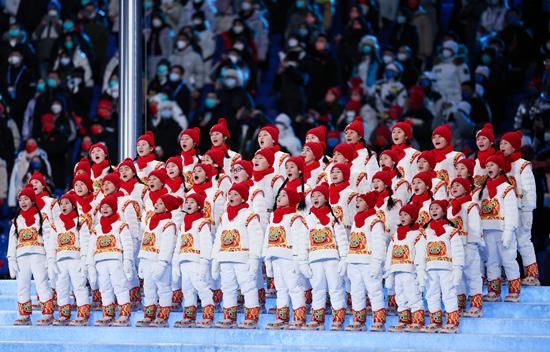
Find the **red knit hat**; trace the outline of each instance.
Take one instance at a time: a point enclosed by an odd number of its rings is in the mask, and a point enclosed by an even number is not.
[[[227,122],[225,118],[219,118],[217,122],[217,124],[213,125],[210,130],[210,134],[214,132],[218,132],[228,139],[230,138],[230,133],[227,126]]]
[[[364,133],[363,118],[360,116],[358,116],[349,124],[345,127],[345,131],[347,131],[349,129],[353,130],[358,133],[358,134],[360,137],[364,137]]]
[[[339,143],[333,150],[333,156],[335,152],[337,152],[341,154],[350,162],[354,160],[357,156],[358,155],[353,145],[346,143]]]
[[[151,176],[158,178],[162,184],[165,184],[167,179],[168,178],[167,173],[165,168],[159,168],[161,169],[156,169],[150,172],[148,176],[148,178],[153,177]]]
[[[431,151],[423,151],[417,158],[417,160],[421,159],[425,159],[427,161],[433,171],[434,167],[435,169],[436,163],[435,156],[433,152]]]
[[[329,188],[327,183],[325,181],[314,188],[311,193],[318,192],[322,194],[327,201],[328,201],[329,197]]]
[[[181,140],[182,136],[185,135],[189,136],[193,141],[195,145],[199,145],[200,143],[200,129],[197,127],[193,127],[195,128],[190,128],[183,131],[179,134],[178,140]]]
[[[446,199],[442,199],[440,200],[432,200],[430,206],[434,204],[438,205],[442,208],[444,215],[445,218],[446,216],[448,205],[449,204],[447,200]]]
[[[359,101],[349,100],[345,107],[345,110],[355,112],[356,114],[360,111],[361,107],[361,102]]]
[[[24,187],[23,188],[19,193],[18,196],[19,199],[22,196],[27,196],[34,204],[36,201],[36,196],[31,186],[28,185]]]
[[[279,138],[279,132],[278,128],[274,125],[269,125],[261,128],[259,132],[265,131],[266,132],[271,136],[274,141],[274,144],[278,144]]]
[[[398,212],[404,212],[411,216],[413,222],[416,222],[420,209],[420,205],[419,205],[416,203],[410,203],[401,207],[400,211]]]
[[[183,167],[182,164],[182,158],[179,156],[174,156],[169,158],[168,158],[166,162],[166,166],[169,163],[173,163],[177,166],[181,173]]]
[[[454,179],[453,179],[451,183],[451,185],[455,183],[457,183],[461,184],[464,189],[468,192],[471,190],[471,183],[469,179],[465,178],[458,177]]]
[[[522,132],[518,130],[519,131],[508,132],[504,134],[501,138],[501,140],[504,140],[511,144],[515,151],[520,151],[521,148]]]
[[[237,166],[237,165],[241,166],[243,168],[249,177],[252,177],[253,171],[253,166],[252,162],[244,159],[240,159],[242,160],[239,160],[232,165]]]
[[[309,142],[305,144],[304,147],[308,147],[312,152],[316,160],[320,160],[323,156],[324,152],[324,144],[316,142]]]
[[[327,130],[326,126],[322,125],[311,129],[307,131],[306,136],[309,134],[311,134],[317,137],[321,143],[326,144],[326,136]]]
[[[397,154],[394,150],[388,149],[381,152],[379,158],[380,160],[380,156],[385,155],[386,155],[395,163],[397,163],[399,160],[399,158]]]
[[[305,166],[305,162],[303,157],[299,156],[294,156],[296,157],[291,157],[286,160],[285,165],[290,162],[295,164],[297,167],[301,172],[304,172]]]
[[[499,166],[499,168],[505,172],[507,172],[508,167],[506,166],[506,162],[504,157],[502,153],[501,152],[497,152],[490,156],[486,159],[486,165],[490,162],[492,162]]]
[[[392,177],[390,172],[386,171],[378,171],[373,175],[372,180],[377,179],[381,180],[387,187],[391,187],[392,183]]]
[[[63,194],[59,199],[60,201],[64,199],[70,200],[69,201],[76,209],[77,205],[77,201],[75,196],[74,193],[70,192]]]
[[[432,187],[432,172],[426,171],[418,173],[413,177],[413,179],[411,180],[417,179],[421,180],[427,187],[429,189],[433,188]]]
[[[379,192],[371,191],[364,194],[359,194],[358,197],[364,200],[366,203],[369,209],[370,209],[374,208],[378,198],[378,193]]]
[[[106,181],[110,182],[114,185],[117,190],[120,188],[121,181],[120,176],[118,172],[113,172],[108,174],[103,178],[103,182],[107,182]]]
[[[260,155],[264,157],[267,161],[270,167],[273,166],[274,160],[274,153],[272,149],[270,148],[263,148],[256,151],[255,155]]]
[[[285,188],[281,191],[284,191],[287,195],[289,202],[289,207],[294,208],[296,207],[301,200],[302,198],[298,192],[294,189],[289,188]]]
[[[467,158],[463,158],[456,163],[458,164],[463,164],[467,169],[470,176],[473,176],[474,172],[475,162],[475,160]]]
[[[75,176],[73,180],[73,187],[76,182],[79,181],[85,184],[85,185],[88,190],[88,192],[92,192],[93,190],[93,183],[89,175],[90,174],[79,174]]]
[[[134,173],[135,174],[137,173],[133,160],[130,158],[126,158],[118,165],[118,169],[119,169],[123,166],[126,166],[130,168]]]
[[[489,139],[489,140],[493,145],[497,143],[495,138],[493,125],[489,123],[486,123],[476,134],[476,138],[479,136],[483,136]]]
[[[164,204],[167,209],[168,212],[170,212],[177,209],[181,206],[183,200],[179,197],[174,196],[170,194],[164,194],[159,198]]]
[[[340,169],[343,174],[344,180],[343,182],[348,182],[350,177],[350,168],[348,164],[341,163],[337,163],[333,165],[332,169],[336,169],[334,168]]]
[[[404,120],[406,121],[398,122],[393,126],[392,130],[396,128],[398,128],[402,130],[405,134],[406,135],[408,140],[411,140],[412,138],[412,122],[409,120]]]
[[[225,155],[223,151],[219,150],[213,150],[211,149],[204,154],[207,155],[212,159],[214,164],[215,164],[219,167],[223,167],[224,165],[224,161]]]
[[[452,132],[449,124],[445,124],[435,128],[432,133],[432,137],[436,135],[439,135],[446,140],[448,144],[451,144],[452,140]]]
[[[79,160],[79,161],[75,166],[74,173],[75,173],[80,170],[87,174],[91,174],[91,167],[88,159],[84,157]]]
[[[146,131],[145,134],[141,135],[137,140],[137,142],[142,141],[142,140],[147,142],[152,148],[155,148],[156,146],[154,139],[154,133],[151,131]]]
[[[98,148],[104,151],[104,152],[107,156],[109,155],[108,150],[105,144],[101,143],[96,143],[92,145],[89,150],[89,152],[90,156],[93,150],[93,149]]]
[[[196,201],[200,209],[201,209],[204,207],[204,203],[206,198],[206,194],[202,193],[193,193],[186,196],[186,198],[188,198],[192,199]]]
[[[212,166],[213,165],[202,163],[198,163],[200,164],[196,164],[193,169],[194,170],[198,168],[202,168],[204,171],[208,179],[210,179],[216,174]]]
[[[103,198],[100,203],[100,207],[104,205],[107,205],[112,209],[113,213],[117,213],[118,209],[118,201],[115,195],[114,194],[110,194]]]
[[[247,202],[248,201],[249,193],[249,188],[245,185],[242,183],[236,183],[234,184],[233,184],[228,193],[232,191],[234,191],[238,193],[241,197],[243,200],[243,202]]]
[[[47,184],[45,180],[43,175],[40,172],[36,171],[32,174],[32,175],[30,179],[28,180],[28,184],[29,184],[34,180],[39,181],[42,186],[47,187]]]

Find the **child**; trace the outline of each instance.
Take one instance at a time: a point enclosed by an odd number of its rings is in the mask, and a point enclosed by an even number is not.
[[[363,171],[365,166],[361,165],[359,155],[351,144],[341,143],[336,146],[333,150],[333,159],[326,169],[326,174],[330,176],[333,165],[339,163],[348,164],[350,171],[350,176],[349,180],[351,189],[359,193],[363,193],[369,191],[370,189],[368,174]],[[332,182],[331,177],[327,177],[330,185]]]
[[[332,182],[329,186],[329,204],[339,222],[344,226],[347,232],[351,227],[356,209],[355,203],[357,194],[350,187],[349,179],[350,177],[350,169],[347,164],[337,163],[332,166],[330,174],[330,178]]]
[[[89,238],[91,230],[86,222],[80,224],[77,209],[77,202],[76,197],[72,194],[65,194],[60,198],[59,202],[61,213],[55,222],[56,226],[56,235],[50,242],[51,247],[51,252],[55,260],[52,264],[58,272],[56,284],[57,292],[57,302],[59,309],[59,319],[54,321],[54,325],[66,325],[70,322],[71,313],[70,297],[71,289],[75,296],[77,308],[77,320],[71,321],[69,325],[82,326],[87,325],[90,313],[90,307],[87,287],[86,286],[87,276],[86,257]]]
[[[143,198],[148,187],[143,183],[140,180],[134,164],[131,158],[126,158],[119,164],[117,170],[120,176],[121,180],[120,187],[125,193],[129,195],[130,199],[136,202],[139,206],[140,211],[137,218],[141,219],[141,214],[143,210]]]
[[[137,139],[137,143],[136,147],[138,156],[137,157],[135,163],[138,178],[145,184],[147,184],[147,179],[150,172],[163,166],[163,162],[156,160],[155,149],[154,133],[152,131],[148,131]]]
[[[400,208],[399,215],[400,226],[398,225],[396,231],[392,234],[386,257],[385,268],[386,288],[395,290],[395,299],[397,303],[398,319],[398,324],[390,327],[389,330],[393,332],[405,331],[416,332],[420,330],[424,325],[424,310],[422,298],[422,293],[424,285],[424,272],[419,268],[422,255],[422,250],[421,246],[423,238],[423,234],[418,228],[417,219],[419,208],[418,203],[410,203]]]
[[[165,167],[167,173],[167,177],[165,181],[165,185],[167,189],[168,193],[183,199],[185,194],[188,190],[185,188],[185,184],[182,175],[182,160],[179,156],[175,156],[167,159]]]
[[[90,163],[88,158],[84,157],[83,156],[76,164],[73,171],[74,175],[76,175],[84,173],[90,175],[91,173],[91,168]]]
[[[431,203],[433,199],[431,192],[433,176],[436,174],[432,171],[425,171],[417,174],[413,177],[412,184],[413,194],[411,198],[410,202],[419,205],[419,213],[416,221],[419,226],[423,228],[427,225],[430,220],[429,212],[429,208]]]
[[[432,151],[423,151],[417,158],[417,166],[418,172],[429,172],[432,176],[432,185],[431,189],[433,199],[448,199],[447,186],[444,180],[439,179],[436,172],[433,170],[436,165],[435,156]]]
[[[129,326],[130,320],[131,306],[128,281],[132,281],[134,274],[134,253],[132,237],[127,224],[123,222],[118,210],[117,198],[113,195],[108,195],[100,202],[100,217],[99,224],[95,226],[95,230],[91,235],[86,258],[91,287],[99,284],[102,300],[103,319],[96,320],[95,326]],[[120,311],[120,318],[115,321],[115,295]]]
[[[53,322],[54,302],[51,289],[48,284],[47,260],[54,255],[46,245],[47,241],[44,230],[49,230],[49,222],[44,222],[38,207],[35,202],[35,193],[31,187],[24,187],[18,195],[19,210],[13,221],[10,229],[7,253],[10,277],[17,279],[17,295],[19,318],[15,320],[14,325],[31,325],[32,306],[30,297],[31,285],[31,278],[34,278],[36,289],[42,304],[42,318],[37,321],[37,325],[49,325]]]
[[[154,206],[159,198],[163,195],[169,193],[165,185],[167,178],[168,178],[166,168],[160,168],[152,171],[149,175],[148,179],[147,190],[143,198],[143,202],[144,214],[143,223],[147,223],[149,219],[154,213]]]
[[[297,207],[302,199],[301,195],[295,190],[290,188],[284,188],[278,194],[276,205],[264,238],[263,247],[263,256],[265,260],[266,272],[268,277],[273,277],[277,288],[276,315],[275,322],[267,324],[267,329],[284,329],[289,327],[290,310],[288,305],[292,300],[293,318],[292,328],[297,329],[305,326],[306,319],[305,292],[299,270],[295,270],[299,263],[306,260],[304,241],[307,231],[305,220],[297,212]],[[286,165],[294,158],[290,158]]]
[[[232,165],[236,162],[241,159],[241,155],[229,149],[227,143],[230,138],[230,133],[228,129],[226,119],[224,118],[219,118],[216,124],[211,127],[210,132],[210,138],[212,145],[210,150],[214,150],[221,151],[223,155],[223,162],[218,165],[222,169],[224,174],[229,175]]]
[[[436,163],[433,169],[437,173],[437,177],[445,182],[447,189],[450,185],[450,181],[456,177],[455,167],[457,162],[465,156],[460,152],[453,151],[452,138],[452,133],[450,125],[446,124],[435,128],[432,132],[432,142],[435,148],[431,151],[434,153]]]
[[[473,175],[474,175],[475,161],[474,159],[464,158],[457,162],[457,163],[455,167],[456,171],[457,178],[463,178],[468,180],[473,185],[474,180]],[[469,190],[470,193],[473,190]]]
[[[210,263],[212,247],[212,235],[210,223],[204,218],[203,211],[205,199],[205,194],[193,193],[186,197],[184,208],[185,212],[183,223],[178,233],[173,262],[176,267],[174,269],[181,273],[181,287],[185,304],[184,313],[184,319],[175,323],[175,327],[196,327],[208,328],[212,326],[214,315],[214,306],[213,295],[208,285],[210,274]],[[200,298],[202,307],[202,320],[195,325],[197,309],[197,294]]]
[[[481,203],[481,226],[487,249],[487,260],[486,265],[488,284],[488,294],[483,297],[483,301],[492,302],[501,301],[501,268],[503,267],[509,283],[509,293],[505,298],[505,302],[518,302],[521,286],[519,268],[516,258],[517,252],[517,246],[515,230],[518,226],[519,215],[518,211],[517,198],[514,192],[514,186],[507,182],[505,172],[507,165],[502,153],[496,153],[487,159],[486,166],[488,178],[473,197]]]
[[[93,182],[94,190],[94,194],[96,194],[100,191],[102,180],[105,176],[113,171],[109,161],[109,155],[107,147],[101,143],[96,143],[91,146],[89,150],[89,155],[92,163],[91,168],[91,173],[90,175]]]
[[[182,173],[185,183],[185,188],[190,189],[192,185],[192,172],[194,165],[200,162],[198,155],[198,149],[200,142],[200,129],[196,127],[187,129],[181,132],[178,138],[182,152],[181,150],[182,166]]]
[[[197,193],[205,195],[205,199],[203,211],[203,215],[209,222],[212,226],[214,232],[219,225],[225,201],[222,191],[214,187],[212,180],[214,175],[214,171],[211,165],[202,163],[199,164],[196,164],[193,170],[193,187],[186,195],[186,196],[193,193]]]
[[[356,117],[351,123],[346,126],[344,132],[346,143],[350,144],[358,154],[356,161],[354,161],[354,166],[362,170],[366,170],[367,179],[370,183],[374,174],[379,168],[377,160],[376,153],[370,150],[370,149],[366,143],[364,133],[364,125],[362,117]],[[364,192],[362,189],[360,192]]]
[[[258,142],[261,151],[262,150],[269,148],[273,149],[274,159],[272,165],[275,174],[285,177],[284,162],[290,155],[280,150],[280,146],[278,142],[279,136],[279,131],[277,127],[273,125],[268,125],[260,129],[258,136]]]
[[[221,277],[221,287],[223,294],[224,319],[216,323],[216,327],[225,328],[236,328],[237,310],[237,288],[244,297],[245,319],[238,327],[247,329],[256,328],[258,322],[260,310],[256,282],[260,260],[263,237],[258,215],[249,210],[246,201],[248,197],[248,188],[240,184],[236,184],[231,187],[228,196],[228,205],[226,211],[223,215],[215,237],[212,253],[212,278],[216,280]]]
[[[323,147],[323,151],[327,146],[327,142],[326,138],[327,130],[326,126],[322,125],[321,126],[315,127],[308,130],[305,137],[305,141],[304,145],[311,142],[316,143],[320,143]],[[324,157],[318,159],[321,163],[324,170],[328,164],[332,161],[327,155],[322,156]]]
[[[486,166],[486,162],[487,158],[497,152],[496,147],[496,139],[494,133],[492,124],[486,123],[476,134],[476,145],[478,149],[473,173],[474,183],[475,188],[481,187],[485,180],[487,176]]]
[[[466,306],[466,287],[470,297],[470,309],[462,313],[464,316],[477,318],[481,316],[482,304],[482,281],[480,251],[479,247],[482,245],[480,211],[477,203],[471,200],[471,181],[465,178],[456,178],[452,181],[450,191],[453,198],[450,201],[450,206],[448,210],[448,218],[450,222],[454,224],[455,228],[459,229],[462,233],[465,254],[464,279],[457,288],[459,310],[464,311]],[[462,159],[465,160],[474,160],[470,159]]]
[[[386,171],[390,173],[392,177],[392,190],[395,197],[400,200],[404,203],[407,202],[411,195],[411,187],[404,174],[397,168],[397,164],[399,160],[398,153],[392,150],[386,150],[380,153],[380,157],[379,162],[382,170]]]
[[[224,164],[224,154],[219,150],[212,150],[212,149],[205,153],[203,159],[203,163],[212,165],[212,166],[215,171],[215,177],[213,177],[213,183],[216,188],[221,190],[226,195],[228,191],[232,184],[229,175],[225,173]],[[240,161],[240,154],[239,159]]]
[[[155,206],[155,213],[147,222],[138,256],[140,258],[138,271],[139,277],[143,278],[144,306],[144,319],[137,322],[136,326],[144,326],[167,327],[169,318],[172,299],[171,280],[171,266],[177,234],[176,226],[172,220],[171,212],[181,206],[181,198],[166,194],[157,199]],[[157,302],[159,307],[158,314],[156,314]]]
[[[305,164],[304,169],[304,179],[307,185],[312,188],[316,187],[319,183],[327,182],[327,178],[324,171],[325,167],[322,161],[323,156],[324,152],[324,145],[320,143],[314,142],[307,142],[304,146],[301,155],[304,159]]]
[[[290,189],[298,193],[300,200],[297,205],[298,211],[307,211],[309,204],[305,204],[307,199],[309,203],[309,197],[311,189],[305,181],[305,160],[300,156],[288,158],[285,163],[285,169],[287,177],[278,191],[277,194],[284,188]],[[277,197],[275,197],[275,202],[277,201]]]
[[[500,143],[500,149],[504,156],[506,162],[510,164],[511,168],[507,175],[512,184],[515,188],[516,195],[518,199],[519,219],[520,220],[516,230],[517,246],[519,252],[521,256],[524,267],[525,278],[522,280],[522,284],[528,286],[540,286],[538,266],[533,244],[531,238],[533,219],[533,211],[536,207],[536,187],[534,175],[531,167],[531,163],[522,158],[521,149],[520,151],[522,135],[521,131],[505,133],[502,137]]]
[[[337,219],[332,212],[328,201],[329,193],[327,184],[321,184],[312,191],[312,207],[309,214],[306,218],[306,224],[309,232],[307,245],[308,255],[307,261],[301,263],[299,267],[301,274],[311,282],[313,299],[312,306],[312,320],[304,329],[311,330],[324,330],[326,300],[328,291],[333,311],[331,330],[338,330],[342,329],[346,311],[343,278],[346,273],[348,245],[348,240],[345,228]]]
[[[408,182],[412,182],[412,178],[417,172],[416,159],[421,152],[411,147],[411,141],[413,137],[412,132],[412,123],[409,119],[402,122],[397,122],[392,128],[391,133],[392,143],[391,150],[395,152],[397,157],[397,165],[396,167]]]
[[[431,221],[425,231],[425,247],[423,260],[424,264],[418,269],[426,271],[426,299],[430,315],[430,324],[424,327],[423,332],[457,333],[460,315],[458,307],[456,288],[462,280],[464,263],[464,248],[460,230],[453,228],[446,217],[448,204],[447,200],[433,200],[430,206]],[[442,327],[442,316],[441,305],[442,301],[446,311],[446,324]]]
[[[353,322],[346,327],[346,331],[363,331],[366,327],[366,303],[367,293],[373,309],[373,323],[370,331],[383,331],[386,319],[386,315],[382,282],[383,267],[386,253],[385,226],[383,221],[376,213],[375,204],[378,198],[378,194],[372,190],[371,192],[357,196],[356,203],[357,212],[352,225],[347,259],[348,265],[347,271],[351,286],[351,293]]]

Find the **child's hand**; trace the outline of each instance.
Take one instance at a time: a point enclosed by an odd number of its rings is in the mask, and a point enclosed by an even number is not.
[[[131,281],[133,279],[134,275],[134,271],[133,262],[130,260],[124,260],[123,263],[123,270],[126,277],[128,281]]]
[[[17,274],[19,270],[16,258],[8,261],[9,273],[11,278],[14,279],[17,277]]]
[[[266,276],[270,278],[273,278],[273,268],[272,261],[270,259],[266,259],[265,262],[266,272]]]
[[[338,272],[341,277],[345,277],[347,272],[347,263],[344,257],[343,259],[341,259],[338,265]]]
[[[220,277],[220,266],[218,261],[214,260],[212,263],[211,273],[212,275],[213,280],[218,280]]]

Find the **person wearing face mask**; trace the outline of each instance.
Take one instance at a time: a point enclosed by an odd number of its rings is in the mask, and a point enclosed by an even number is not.
[[[150,111],[156,111],[150,115],[149,122],[150,129],[155,135],[156,145],[156,152],[159,157],[177,155],[181,149],[178,144],[173,142],[178,140],[178,136],[180,132],[188,127],[188,121],[186,116],[175,101],[171,100],[164,92],[156,95],[149,99]]]
[[[221,1],[209,0],[188,0],[182,2],[185,3],[180,19],[179,28],[183,26],[191,26],[193,23],[193,16],[198,13],[204,13],[205,21],[209,23],[211,30],[215,33],[220,33],[219,22],[220,22],[219,15],[223,15],[224,11]]]
[[[341,72],[342,78],[348,80],[351,76],[354,64],[356,64],[358,60],[360,47],[359,44],[364,35],[368,34],[370,31],[370,26],[361,16],[356,18],[351,18],[347,24],[343,34],[339,41],[338,59],[341,67]],[[358,11],[356,7],[354,8]]]
[[[185,75],[185,69],[179,65],[173,65],[170,72],[169,76],[168,93],[170,99],[176,102],[185,115],[188,115],[191,109],[191,93],[187,84],[187,81],[184,79]]]
[[[50,58],[55,41],[63,34],[63,23],[60,16],[61,6],[57,1],[51,1],[48,5],[48,11],[43,16],[41,21],[32,34],[32,38],[36,43],[36,52],[39,63],[40,74],[43,76],[47,73],[48,62]]]
[[[212,127],[216,124],[218,117],[223,116],[222,107],[220,103],[220,100],[216,92],[212,91],[207,93],[206,97],[202,100],[202,104],[195,112],[195,114],[190,124],[191,127],[196,127],[200,128],[200,140],[205,141],[210,140],[210,131]],[[200,150],[204,152],[207,150],[207,146],[205,146]],[[199,146],[203,147],[203,145]]]
[[[179,22],[182,16],[183,8],[182,4],[178,1],[172,0],[161,0],[160,7],[161,11],[165,14],[167,23],[171,28],[175,30],[181,27],[182,23]]]
[[[64,42],[63,49],[59,50],[57,57],[53,65],[53,70],[68,71],[71,66],[74,68],[81,68],[84,72],[84,79],[86,87],[92,87],[94,84],[92,69],[90,61],[84,52],[80,48],[72,35],[66,35],[64,38]]]
[[[406,106],[407,98],[408,94],[405,86],[401,83],[400,78],[403,72],[403,68],[399,62],[393,62],[385,66],[384,77],[382,80],[378,81],[374,88],[374,92],[376,101],[376,107],[379,112],[387,112],[393,105],[397,105],[403,108]]]
[[[181,66],[184,70],[183,77],[188,85],[193,89],[200,90],[204,85],[207,74],[204,67],[204,61],[200,54],[195,50],[194,43],[192,43],[192,38],[185,34],[179,34],[176,39],[173,51],[169,58],[169,60],[172,64]]]
[[[401,46],[398,50],[396,57],[398,62],[403,66],[403,72],[401,81],[407,89],[413,86],[416,82],[419,74],[418,70],[416,66],[416,61],[412,51],[408,46]]]
[[[487,33],[496,32],[500,32],[504,27],[505,20],[506,14],[508,7],[505,0],[487,0],[488,5],[481,15],[478,31],[480,35]]]
[[[278,111],[289,115],[294,119],[299,115],[305,113],[306,103],[305,87],[306,83],[306,77],[300,68],[299,52],[295,51],[291,51],[285,55],[284,61],[281,64],[273,83],[273,88],[278,94],[279,99],[278,104]]]
[[[197,45],[200,46],[201,51],[204,64],[204,70],[206,73],[211,72],[212,63],[214,54],[216,49],[216,35],[212,28],[212,24],[207,21],[204,12],[197,12],[192,15],[192,24],[194,32],[197,38]],[[206,79],[205,84],[211,83],[209,78],[207,74],[205,78]]]
[[[269,46],[269,24],[265,16],[265,12],[255,6],[253,0],[244,0],[241,4],[241,8],[239,12],[240,18],[245,22],[247,27],[251,29],[254,34],[254,40],[257,50],[257,57],[260,62],[264,62],[266,60]]]
[[[403,46],[407,46],[412,49],[412,52],[416,53],[418,50],[418,34],[415,27],[410,24],[410,19],[408,13],[401,9],[400,9],[395,20],[396,24],[391,34],[389,44],[397,48]]]
[[[467,81],[461,84],[462,100],[470,104],[471,108],[470,118],[478,125],[488,122],[491,122],[492,118],[492,112],[489,106],[483,96],[478,93],[476,87],[475,89],[476,84],[471,81]]]
[[[21,136],[18,129],[17,125],[13,119],[8,115],[6,109],[3,104],[0,104],[0,159],[4,160],[7,164],[9,171],[13,167],[16,151],[19,147],[21,142]]]
[[[372,89],[377,80],[377,75],[381,61],[379,51],[378,39],[374,36],[370,35],[366,35],[361,40],[358,47],[360,58],[360,62],[355,68],[355,75],[362,79],[363,89],[367,90]]]
[[[470,80],[470,71],[468,66],[464,59],[458,57],[459,51],[459,44],[453,40],[447,40],[443,42],[441,49],[441,57],[438,63],[434,65],[433,70],[435,81],[434,87],[443,97],[447,101],[451,103],[457,103],[462,100],[461,93],[461,84],[466,81]]]
[[[336,60],[329,50],[329,44],[327,35],[321,34],[315,40],[313,51],[304,64],[304,70],[310,76],[307,85],[307,94],[309,101],[309,105],[316,104],[323,99],[326,91],[332,87],[338,85],[339,81],[339,72]]]
[[[294,0],[288,2],[294,5],[288,11],[282,15],[287,19],[286,23],[285,34],[285,38],[289,38],[289,35],[297,33],[302,25],[304,25],[306,21],[306,15],[308,8],[308,1],[304,0]]]
[[[407,0],[407,7],[412,13],[410,23],[416,30],[418,34],[418,50],[416,54],[417,59],[424,64],[426,64],[426,60],[429,60],[433,53],[433,48],[437,30],[437,22],[432,20],[425,7],[427,4],[429,7],[429,2],[418,0]]]
[[[3,98],[10,108],[10,114],[17,124],[18,128],[21,130],[23,122],[23,115],[26,105],[32,94],[32,90],[30,86],[32,82],[32,74],[27,66],[23,62],[23,57],[21,51],[17,50],[13,50],[8,57],[8,64],[4,78],[0,85]]]
[[[222,115],[226,117],[230,134],[235,136],[239,135],[241,128],[238,117],[242,112],[254,108],[254,103],[251,96],[241,84],[239,72],[233,69],[224,69],[222,72],[221,88],[216,93],[219,98]]]
[[[92,89],[85,86],[84,78],[84,71],[80,68],[73,69],[67,77],[66,81],[67,89],[68,90],[72,109],[75,115],[82,116],[87,116],[89,112],[92,98]]]
[[[149,84],[148,89],[148,95],[150,96],[154,95],[158,93],[165,92],[168,90],[169,82],[169,73],[171,64],[169,60],[165,59],[161,59],[158,63],[155,71],[154,78]]]
[[[148,65],[147,69],[148,77],[154,77],[156,72],[157,66],[162,59],[167,57],[172,53],[174,46],[174,39],[172,36],[172,29],[166,22],[162,13],[158,12],[154,12],[151,16],[150,31],[147,32],[145,36],[146,43],[145,48],[148,60],[147,61]]]
[[[93,51],[93,57],[88,57],[92,66],[95,80],[100,80],[100,74],[104,69],[107,58],[107,48],[109,32],[106,14],[102,10],[98,5],[96,0],[88,1],[81,12],[82,19],[81,22],[81,29],[89,39],[92,45]],[[85,52],[89,56],[90,52]]]

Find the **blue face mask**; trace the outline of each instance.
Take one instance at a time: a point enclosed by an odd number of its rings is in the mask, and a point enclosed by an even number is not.
[[[483,63],[483,64],[487,65],[491,62],[491,58],[490,55],[486,54],[484,54],[483,56],[482,54],[481,60]]]
[[[72,50],[74,46],[74,43],[71,41],[66,41],[64,44],[66,49],[68,50]]]
[[[460,94],[462,95],[462,100],[468,100],[472,98],[472,93],[468,91],[464,91]]]
[[[48,87],[51,88],[56,88],[57,86],[57,81],[54,79],[48,79],[47,82]]]
[[[214,98],[206,98],[205,100],[205,104],[206,108],[211,109],[217,105],[217,100]]]
[[[145,10],[149,10],[153,7],[153,3],[151,2],[145,2],[144,4],[144,8]]]
[[[296,7],[299,8],[304,8],[305,6],[305,2],[303,1],[296,1]]]
[[[30,168],[33,170],[40,170],[42,166],[41,161],[37,160],[32,160],[30,164]]]
[[[74,29],[74,23],[72,21],[68,21],[63,24],[63,28],[65,32],[72,32]]]
[[[109,80],[109,87],[112,88],[117,88],[119,86],[119,82],[116,80]]]
[[[365,54],[371,54],[372,52],[372,47],[368,45],[366,45],[362,47],[362,53]]]
[[[232,88],[236,86],[237,82],[235,78],[226,78],[225,80],[224,78],[224,83],[227,88]]]
[[[485,77],[482,75],[479,74],[475,75],[475,82],[481,84],[483,84],[485,81]]]
[[[38,82],[36,86],[37,92],[41,92],[40,93],[44,92],[46,87],[46,83],[44,82]]]
[[[167,119],[172,117],[172,111],[170,110],[162,110],[160,114],[162,118]]]
[[[406,21],[406,17],[404,16],[397,16],[397,23],[400,24],[404,24]]]
[[[387,70],[384,72],[384,76],[386,80],[393,80],[391,79],[395,78],[395,72],[392,70]]]
[[[157,68],[157,73],[160,75],[166,75],[168,71],[168,67],[164,65],[162,65]]]
[[[425,89],[429,89],[431,87],[431,83],[430,80],[426,79],[423,79],[419,81],[420,88],[421,87]]]
[[[16,28],[12,29],[10,29],[9,32],[9,36],[11,37],[15,37],[19,36],[20,32],[20,30]]]
[[[302,38],[307,36],[308,34],[308,30],[304,28],[300,28],[298,31],[298,35]]]

